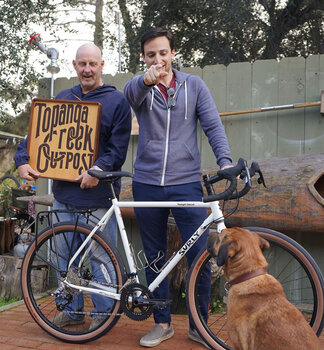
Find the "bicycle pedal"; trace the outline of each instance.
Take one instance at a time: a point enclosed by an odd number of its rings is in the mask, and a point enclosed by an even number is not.
[[[158,309],[161,310],[167,308],[172,302],[172,300],[168,300],[154,299],[154,309]]]

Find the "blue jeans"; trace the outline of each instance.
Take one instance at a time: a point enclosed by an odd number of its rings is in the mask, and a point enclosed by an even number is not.
[[[91,270],[95,277],[95,281],[106,283],[108,278],[110,283],[116,283],[116,278],[113,266],[110,261],[103,261],[103,258],[108,258],[101,247],[95,243],[95,245],[89,252],[91,266]],[[74,254],[83,241],[84,237],[76,236],[72,233],[66,237],[66,241],[57,239],[55,249],[57,250],[59,258],[58,259],[59,268],[62,270],[67,267],[68,259],[67,242],[72,249],[72,254]],[[94,294],[91,294],[92,301],[94,306],[92,313],[109,312],[114,304],[114,300]],[[64,312],[74,319],[79,319],[84,317],[73,313],[69,313],[69,311],[79,312],[83,312],[83,293],[73,295],[73,300],[65,307]],[[114,213],[103,231],[104,237],[108,237],[115,246],[117,245],[117,222]],[[70,221],[75,222],[78,215],[77,213],[58,213],[59,221]],[[64,204],[54,200],[53,210],[62,210],[77,209],[73,206]],[[100,208],[93,212],[93,214],[100,219],[107,212],[108,208]],[[86,218],[79,215],[79,221],[86,222]],[[57,223],[57,218],[53,214],[53,223]],[[57,304],[63,300],[57,297],[55,298]],[[99,222],[92,215],[90,219]],[[93,314],[93,318],[101,316]],[[77,264],[80,259],[76,259]],[[108,272],[109,277],[106,276]],[[58,273],[58,278],[60,277]]]
[[[187,241],[207,216],[207,212],[205,208],[193,208],[187,207],[185,208],[135,208],[135,212],[139,226],[145,252],[148,262],[151,263],[158,255],[159,251],[163,251],[164,257],[156,264],[159,269],[165,264],[167,253],[167,227],[168,217],[171,210],[176,223],[182,238],[183,244]],[[202,185],[198,182],[180,185],[164,186],[156,186],[133,182],[133,196],[136,201],[201,201],[203,194]],[[209,264],[204,270],[199,289],[199,294],[201,311],[205,320],[207,320],[210,289],[210,282],[211,276]],[[189,267],[201,249],[206,246],[206,242],[208,234],[208,229],[192,247],[186,255]],[[165,278],[154,292],[154,297],[160,299],[169,299],[169,287],[168,278]],[[154,318],[156,323],[171,323],[170,307],[163,309],[154,311]],[[146,268],[146,276],[148,285],[158,276],[151,268]],[[194,328],[191,318],[189,327]]]

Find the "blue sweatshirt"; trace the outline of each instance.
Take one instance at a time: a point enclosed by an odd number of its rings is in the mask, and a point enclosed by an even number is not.
[[[208,139],[220,167],[231,164],[230,152],[226,135],[215,104],[205,83],[197,76],[173,70],[176,82],[175,105],[169,108],[164,97],[156,86],[145,86],[144,81],[144,75],[136,76],[126,83],[124,90],[125,96],[135,113],[139,124],[139,135],[137,155],[134,165],[134,181],[161,186],[182,184],[200,181],[201,176],[200,157],[197,140],[197,122],[199,121]]]
[[[105,84],[86,94],[82,94],[80,85],[75,86],[70,89],[64,90],[57,95],[56,99],[73,100],[92,101],[101,103],[102,107],[102,112],[100,133],[98,149],[98,157],[94,164],[106,171],[112,170],[116,171],[120,170],[126,158],[131,128],[131,113],[130,108],[122,93],[114,87],[110,85]],[[80,189],[80,183],[69,182],[67,181],[53,180],[53,192],[55,199],[60,202],[78,207],[108,207],[111,203],[108,198],[109,194],[109,190],[107,185],[101,182],[95,187],[88,189]],[[27,139],[18,145],[17,151],[14,157],[16,168],[20,165],[28,163],[29,157],[27,150]],[[120,193],[120,182],[116,182],[114,188],[117,195]]]

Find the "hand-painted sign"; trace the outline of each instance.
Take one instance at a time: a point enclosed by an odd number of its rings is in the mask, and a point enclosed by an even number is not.
[[[101,104],[96,102],[88,102],[64,100],[34,99],[32,103],[28,141],[28,151],[30,156],[29,165],[39,173],[40,177],[57,179],[70,181],[74,181],[83,172],[91,167],[96,159],[97,155],[101,116]]]

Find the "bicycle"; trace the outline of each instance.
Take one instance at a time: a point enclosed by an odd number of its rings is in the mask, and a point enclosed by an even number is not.
[[[164,308],[171,301],[154,299],[152,293],[169,273],[206,229],[215,224],[218,232],[225,228],[224,217],[218,201],[225,199],[236,199],[245,195],[251,189],[251,178],[258,174],[258,183],[264,183],[263,177],[257,163],[253,162],[249,169],[244,159],[240,159],[235,167],[219,171],[212,177],[204,176],[203,181],[208,193],[201,202],[120,202],[114,194],[112,183],[122,177],[131,177],[131,173],[121,172],[106,172],[91,170],[87,171],[101,181],[106,181],[112,192],[112,206],[95,226],[77,222],[60,222],[45,229],[37,235],[25,254],[21,270],[21,287],[25,303],[31,315],[41,328],[53,336],[66,342],[83,343],[94,340],[108,332],[116,323],[122,313],[134,320],[140,321],[148,318],[155,308]],[[120,208],[149,207],[181,207],[183,206],[210,208],[210,214],[193,234],[189,240],[183,244],[179,251],[174,253],[162,268],[156,278],[148,287],[140,283],[137,272],[143,268],[156,268],[157,259],[148,266],[144,256],[140,251],[137,256],[129,243]],[[271,243],[271,247],[265,255],[269,263],[268,273],[273,274],[283,285],[288,299],[302,311],[318,336],[324,327],[324,282],[319,268],[311,256],[296,242],[279,232],[264,228],[248,227],[249,230],[257,232]],[[213,349],[230,349],[226,327],[226,295],[222,270],[204,248],[197,256],[189,271],[186,290],[188,311],[201,338]],[[62,312],[77,295],[83,297],[83,309],[72,312],[84,316],[84,323],[78,325],[59,327],[53,323],[53,318],[58,312]],[[106,225],[113,213],[116,215],[122,244],[126,254],[127,269],[118,251],[108,240],[103,238],[100,229]],[[211,282],[208,317],[206,318],[200,306],[199,283],[203,273],[206,268],[211,270]],[[91,311],[93,307],[91,296],[109,297],[113,303],[111,309],[95,314]],[[223,193],[214,194],[213,184],[223,179],[229,180],[229,185]],[[92,316],[102,316],[102,322],[95,328],[89,329]],[[66,246],[67,257],[62,265],[63,256],[57,249],[57,245],[63,242]],[[245,182],[243,189],[237,191],[237,179],[238,175]],[[75,247],[77,236],[81,244]]]
[[[32,196],[36,191],[31,190],[31,186],[21,185],[18,179],[14,175],[10,174],[6,174],[0,178],[0,192],[2,193],[2,197],[0,194],[0,203],[6,208],[4,211],[4,216],[15,219],[15,230],[18,236],[29,233],[29,231],[34,231],[34,219],[31,214],[27,202],[22,202],[16,199],[23,196]]]

